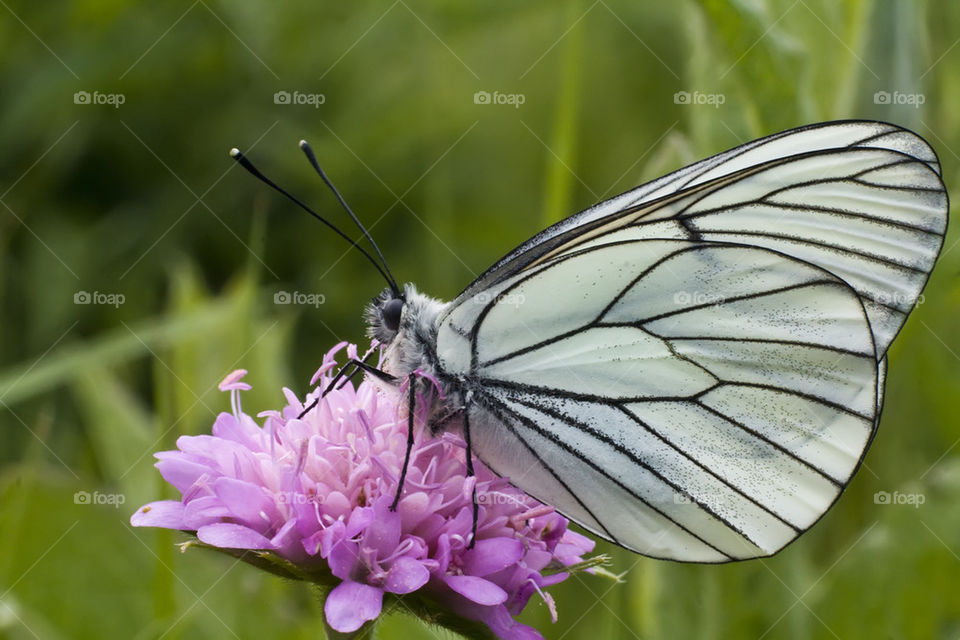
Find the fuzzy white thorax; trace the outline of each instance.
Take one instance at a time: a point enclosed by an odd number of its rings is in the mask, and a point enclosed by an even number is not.
[[[384,325],[381,309],[383,305],[394,297],[388,288],[367,307],[366,316],[371,337],[376,338],[385,348],[382,366],[384,371],[400,379],[404,378],[418,369],[424,373],[434,377],[436,373],[436,364],[431,354],[437,335],[437,320],[449,304],[418,292],[414,285],[407,283],[404,287],[404,296],[405,300],[398,330],[393,332]]]

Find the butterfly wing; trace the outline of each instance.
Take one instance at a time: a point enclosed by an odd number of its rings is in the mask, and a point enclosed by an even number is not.
[[[558,227],[508,256],[449,305],[438,325],[437,360],[445,374],[461,377],[471,393],[469,416],[475,452],[494,470],[595,533],[648,556],[698,562],[719,562],[773,554],[814,523],[837,498],[862,458],[878,421],[886,349],[921,290],[942,243],[947,199],[931,151],[912,134],[881,124],[881,136],[847,123],[836,126],[859,142],[819,150],[787,143],[796,135],[806,142],[808,129],[767,139],[771,155],[801,148],[799,153],[747,165],[744,156],[763,153],[764,144],[752,143],[664,178],[577,216],[578,226]],[[881,140],[896,140],[896,149],[863,146]],[[815,141],[835,145],[822,126]]]

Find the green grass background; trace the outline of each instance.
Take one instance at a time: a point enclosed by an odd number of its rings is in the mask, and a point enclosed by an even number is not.
[[[406,0],[367,3],[84,0],[0,1],[0,560],[0,638],[322,638],[318,607],[309,591],[214,554],[176,551],[179,533],[130,529],[128,515],[144,501],[172,495],[152,466],[151,452],[173,447],[177,435],[208,432],[215,414],[229,405],[214,385],[232,368],[247,367],[254,388],[243,400],[251,412],[278,406],[282,384],[303,392],[323,352],[340,339],[362,340],[361,307],[383,284],[361,256],[234,166],[225,151],[239,145],[273,176],[337,221],[346,220],[294,146],[301,137],[311,140],[328,172],[381,243],[397,276],[447,300],[496,259],[548,223],[662,173],[761,135],[819,120],[860,117],[890,120],[927,136],[940,155],[948,189],[960,185],[960,3],[950,1],[832,0],[457,2]],[[892,348],[884,421],[864,466],[836,507],[811,531],[775,558],[724,566],[690,566],[648,560],[602,544],[623,584],[585,576],[554,589],[561,621],[551,626],[545,607],[533,601],[522,618],[552,638],[955,638],[960,636],[960,432],[955,409],[960,385],[956,232],[952,232],[921,304]],[[421,623],[396,615],[379,627],[379,638],[430,637]],[[320,307],[274,305],[278,290],[323,294]],[[121,107],[74,104],[80,90],[124,94]],[[474,104],[477,90],[524,95],[522,106]],[[124,495],[121,507],[74,504],[76,491]],[[279,90],[325,95],[321,106],[274,104]],[[77,291],[123,294],[121,306],[73,304]],[[877,491],[922,494],[923,506],[877,505]],[[677,90],[725,96],[719,106],[675,104]],[[875,104],[876,91],[923,95],[920,106]]]

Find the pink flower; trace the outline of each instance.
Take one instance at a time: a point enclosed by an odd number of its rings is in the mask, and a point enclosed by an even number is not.
[[[294,564],[300,576],[333,586],[323,607],[329,625],[338,632],[352,632],[380,615],[385,594],[425,594],[458,616],[483,622],[500,638],[540,638],[539,632],[514,620],[535,592],[541,594],[556,620],[554,601],[542,590],[569,577],[564,568],[582,561],[582,555],[592,550],[594,542],[567,529],[568,521],[477,463],[475,479],[465,478],[465,447],[460,437],[419,435],[414,446],[402,496],[395,512],[391,509],[406,448],[407,424],[398,405],[406,395],[386,393],[367,381],[333,390],[301,419],[297,417],[329,384],[337,353],[346,346],[348,355],[355,357],[357,347],[343,343],[328,352],[314,380],[318,387],[302,403],[291,390],[283,389],[288,405],[281,410],[264,412],[262,426],[240,409],[240,392],[251,388],[240,380],[247,372],[233,371],[219,386],[231,394],[232,413],[221,413],[214,423],[212,436],[181,436],[176,450],[157,453],[159,472],[183,494],[180,501],[158,501],[142,507],[130,518],[133,526],[153,526],[194,532],[201,542],[216,548],[265,551]],[[476,544],[468,547],[472,526],[472,488],[475,484],[480,505]],[[425,409],[432,398],[420,397],[417,405]]]

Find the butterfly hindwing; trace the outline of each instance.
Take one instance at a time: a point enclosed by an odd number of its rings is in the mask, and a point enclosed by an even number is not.
[[[712,562],[771,554],[812,524],[835,499],[857,464],[872,431],[876,412],[877,366],[868,320],[856,292],[826,272],[770,250],[677,241],[639,240],[591,248],[557,259],[520,279],[487,304],[473,337],[480,346],[470,378],[477,388],[471,420],[476,454],[515,484],[599,533],[629,548],[655,557]],[[552,281],[568,281],[578,274],[598,276],[572,315],[550,324],[536,292],[552,290]],[[704,299],[691,286],[728,291],[726,299]],[[644,267],[630,277],[602,277],[604,273],[619,274],[642,260]],[[438,339],[438,356],[444,365],[448,341]],[[696,326],[698,334],[691,336],[684,326]]]

